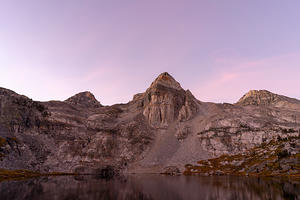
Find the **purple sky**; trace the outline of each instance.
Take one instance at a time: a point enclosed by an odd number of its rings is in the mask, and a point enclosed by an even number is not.
[[[209,0],[205,1],[173,0],[93,0],[86,1],[78,0],[56,0],[42,1],[38,0],[14,1],[6,0],[0,2],[0,87],[8,88],[37,100],[45,101],[53,99],[63,100],[79,92],[87,90],[91,91],[102,104],[110,104],[128,102],[134,94],[144,91],[161,72],[168,71],[186,89],[190,89],[199,100],[219,102],[235,102],[250,89],[263,89],[300,99],[300,0],[244,0]]]

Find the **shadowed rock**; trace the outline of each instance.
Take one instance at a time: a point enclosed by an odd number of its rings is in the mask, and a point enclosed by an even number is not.
[[[189,90],[184,90],[176,80],[166,72],[159,75],[145,92],[135,95],[132,101],[126,104],[118,104],[110,106],[102,106],[89,91],[80,93],[64,101],[37,102],[4,88],[0,88],[0,138],[2,142],[0,146],[0,168],[15,169],[27,169],[44,172],[58,171],[71,172],[78,170],[89,171],[95,171],[101,166],[112,166],[113,171],[120,171],[142,173],[162,172],[165,167],[173,166],[182,172],[186,164],[196,164],[199,160],[213,158],[226,154],[231,155],[247,152],[257,146],[277,138],[298,137],[300,125],[300,101],[265,91],[252,91],[247,94],[236,104],[219,104],[202,102],[196,99]],[[292,151],[296,154],[300,152],[297,145]]]

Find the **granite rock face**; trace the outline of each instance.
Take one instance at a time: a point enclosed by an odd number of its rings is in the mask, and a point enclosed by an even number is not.
[[[64,101],[74,105],[78,105],[86,107],[93,107],[95,108],[103,106],[97,100],[94,95],[90,92],[86,91],[87,92],[82,92],[75,95],[71,97]]]
[[[275,94],[269,91],[265,90],[251,90],[243,96],[236,104],[245,106],[248,105],[267,106],[271,106],[276,107],[293,110],[294,109],[299,110],[300,101],[296,99],[287,97],[282,95]]]
[[[279,101],[281,100],[280,95],[274,94],[266,90],[251,90],[243,96],[237,103],[237,104],[244,105],[270,105]]]
[[[142,93],[144,111],[143,114],[148,120],[149,124],[155,127],[168,127],[169,124],[175,121],[181,121],[190,119],[197,113],[198,109],[197,101],[190,91],[186,91],[182,89],[179,83],[171,76],[165,72],[160,75],[151,85],[149,89],[143,94]]]
[[[183,171],[187,163],[194,164],[203,159],[215,158],[224,154],[231,155],[248,151],[253,148],[278,137],[283,138],[299,136],[300,126],[300,101],[266,91],[250,91],[235,104],[219,104],[202,102],[196,99],[189,90],[184,90],[176,80],[169,74],[165,72],[158,76],[144,93],[136,94],[131,101],[126,104],[118,104],[110,106],[102,106],[89,91],[80,93],[64,101],[37,102],[4,88],[0,88],[0,168],[13,169],[27,169],[45,172],[52,171],[95,173],[104,169],[114,169],[121,172],[136,173],[162,172],[166,167],[171,166]],[[295,154],[299,153],[299,148],[294,148]]]

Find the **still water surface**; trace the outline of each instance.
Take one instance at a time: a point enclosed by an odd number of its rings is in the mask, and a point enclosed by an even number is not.
[[[276,179],[268,179],[248,177],[195,177],[175,176],[177,177],[154,175],[133,175],[125,177],[110,180],[98,179],[92,176],[76,176],[46,177],[41,178],[17,181],[8,181],[0,183],[0,200],[21,200],[25,199],[32,200],[73,200],[77,199],[84,200],[178,200],[235,200],[239,199],[246,200],[273,200],[286,199],[293,200],[300,199],[300,186],[299,182]]]

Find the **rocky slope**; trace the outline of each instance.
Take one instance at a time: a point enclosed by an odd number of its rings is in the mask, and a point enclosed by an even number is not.
[[[126,104],[118,104],[111,106],[102,106],[90,92],[79,93],[63,102],[58,101],[38,102],[0,87],[0,168],[13,169],[26,169],[44,172],[58,171],[71,172],[96,172],[108,166],[123,172],[133,173],[163,172],[165,169],[176,168],[183,172],[186,164],[196,165],[199,160],[216,158],[225,154],[229,156],[247,152],[258,146],[280,138],[294,137],[295,143],[299,144],[300,114],[300,101],[265,91],[250,91],[235,104],[217,104],[198,101],[189,90],[184,90],[174,78],[167,73],[161,73],[145,92],[135,95],[132,100]],[[299,154],[299,145],[293,151]]]
[[[85,107],[90,108],[92,107],[97,108],[103,106],[100,103],[91,92],[85,91],[87,92],[82,92],[75,95],[71,97],[64,101],[71,104]]]
[[[267,176],[288,176],[298,178],[300,178],[299,174],[300,166],[300,158],[299,147],[300,149],[299,137],[289,137],[283,139],[279,137],[279,138],[271,140],[269,143],[264,143],[248,151],[234,155],[227,155],[225,154],[219,157],[206,160],[198,161],[197,165],[186,164],[186,169],[184,173],[187,175],[192,175],[196,174],[203,175],[244,175]]]
[[[245,106],[248,105],[258,105],[269,106],[286,109],[291,110],[295,110],[299,111],[300,109],[300,101],[296,99],[291,98],[273,93],[266,90],[251,90],[241,98],[236,104]]]

